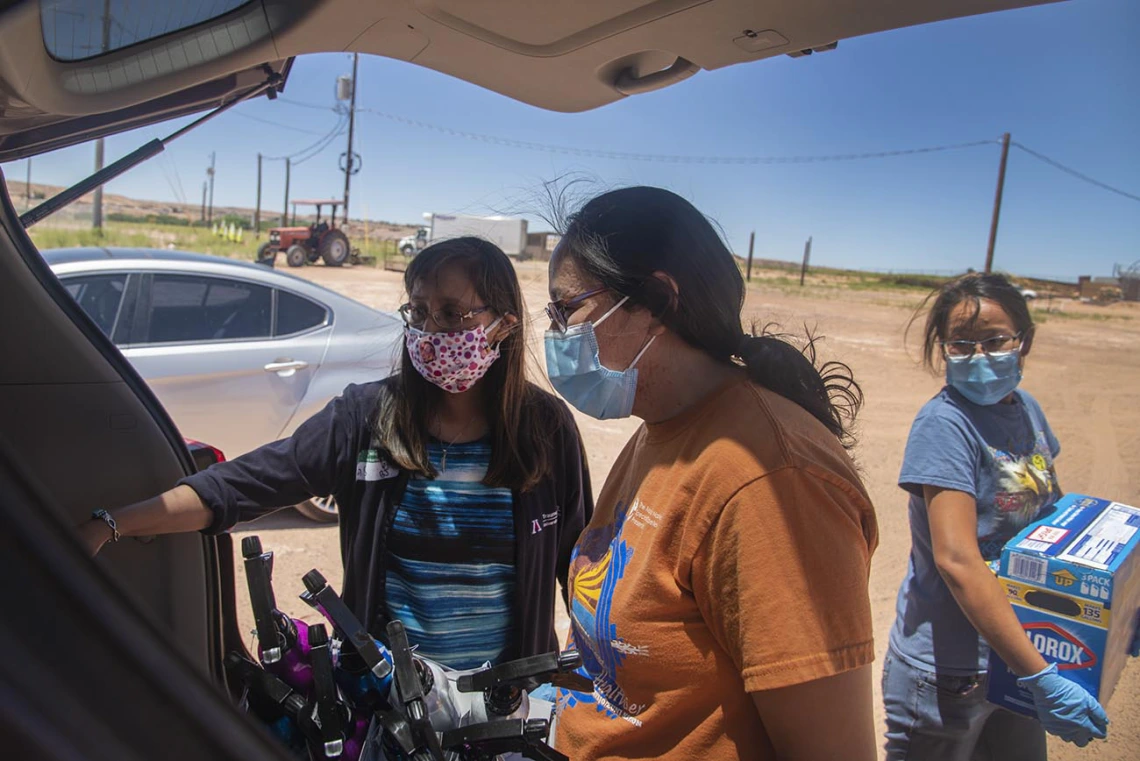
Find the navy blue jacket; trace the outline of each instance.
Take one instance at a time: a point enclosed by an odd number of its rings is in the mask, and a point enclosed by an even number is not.
[[[194,489],[216,517],[204,533],[221,533],[242,522],[313,497],[335,496],[338,508],[341,550],[344,573],[343,599],[374,636],[383,641],[386,623],[385,586],[387,560],[386,541],[410,474],[387,458],[372,434],[377,404],[389,381],[352,385],[288,437],[180,481]],[[556,581],[561,584],[564,603],[570,557],[578,536],[589,521],[593,507],[589,475],[577,427],[566,405],[548,394],[537,392],[550,420],[550,435],[554,440],[553,468],[533,489],[513,494],[516,547],[516,595],[512,647],[503,658],[527,657],[559,648],[553,623]]]

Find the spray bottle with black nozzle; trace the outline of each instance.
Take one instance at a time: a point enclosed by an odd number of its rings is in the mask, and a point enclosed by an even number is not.
[[[242,539],[242,551],[258,639],[258,654],[263,665],[295,689],[304,693],[312,686],[312,676],[309,657],[308,627],[302,623],[300,625],[277,608],[272,583],[273,552],[263,552],[259,536],[247,536]]]
[[[540,701],[523,709],[528,701],[526,689],[547,682],[580,691],[592,685],[574,671],[582,665],[581,655],[575,650],[548,653],[512,661],[459,677],[454,685],[460,693],[482,693],[487,719],[479,723],[465,723],[442,734],[442,746],[468,760],[488,759],[504,753],[515,753],[537,761],[569,761],[567,757],[546,744],[553,725],[553,706]],[[545,718],[535,708],[541,704],[547,705]]]
[[[550,704],[538,701],[547,706],[546,717],[533,717],[527,689],[547,681],[566,684],[582,661],[576,651],[554,652],[504,663],[478,672],[459,673],[424,658],[414,657],[404,625],[399,620],[387,623],[388,648],[374,639],[317,570],[312,570],[303,578],[307,591],[301,597],[332,622],[343,642],[337,680],[356,705],[371,708],[381,727],[382,744],[388,756],[423,761],[441,761],[447,748],[439,734],[463,728],[471,730],[454,735],[459,758],[481,758],[496,747],[539,759],[564,759],[543,742],[551,729]],[[573,685],[582,690],[586,685]]]
[[[370,721],[375,712],[389,709],[388,700],[393,677],[393,667],[389,651],[372,637],[315,568],[302,578],[307,589],[300,598],[323,615],[333,626],[341,642],[335,669],[335,681],[357,710],[353,713],[352,724],[347,733],[345,758],[358,758],[367,737]]]
[[[343,700],[334,678],[334,665],[327,632],[323,623],[308,626],[308,640],[311,647],[310,657],[312,666],[314,717],[320,737],[319,747],[315,749],[327,759],[352,758],[359,756],[359,749],[355,755],[346,752],[346,732],[353,728],[352,713],[350,707]]]
[[[339,685],[356,705],[374,710],[388,707],[388,699],[394,672],[392,655],[384,645],[373,638],[354,614],[334,591],[320,572],[314,568],[302,578],[307,590],[301,596],[302,600],[316,609],[333,625],[342,642],[338,661],[337,678]]]
[[[314,569],[302,577],[307,590],[302,598],[329,619],[343,639],[340,675],[344,689],[358,704],[371,707],[385,730],[385,741],[391,753],[425,761],[444,761],[436,731],[458,725],[460,713],[451,702],[448,680],[441,666],[413,657],[402,624],[394,622],[387,627],[392,650],[374,639],[318,571]]]
[[[277,735],[295,755],[308,756],[306,748],[321,744],[320,729],[313,720],[313,707],[304,696],[282,680],[262,668],[238,652],[232,651],[225,656],[224,666],[246,689],[251,712],[267,724],[271,732]]]

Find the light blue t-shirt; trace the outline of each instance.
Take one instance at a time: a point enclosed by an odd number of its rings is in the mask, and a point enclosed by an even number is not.
[[[898,484],[910,494],[909,510],[912,544],[908,571],[898,593],[896,621],[890,635],[891,648],[901,657],[919,666],[945,673],[964,675],[986,670],[990,650],[959,607],[935,566],[923,485],[929,485],[965,492],[976,498],[979,548],[986,561],[998,558],[1005,543],[1030,522],[1047,513],[1061,496],[1053,461],[1061,449],[1037,401],[1025,391],[1017,390],[1012,403],[982,406],[972,403],[948,385],[921,409],[911,428]]]

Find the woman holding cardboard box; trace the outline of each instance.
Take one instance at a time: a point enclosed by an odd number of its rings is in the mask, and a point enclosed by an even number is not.
[[[1001,275],[971,274],[950,282],[937,292],[925,325],[924,360],[932,370],[938,357],[944,362],[947,384],[920,412],[911,429],[899,482],[910,494],[911,553],[908,572],[901,587],[882,680],[887,719],[887,759],[933,761],[985,758],[1034,761],[1046,758],[1045,731],[1081,746],[1106,735],[1108,720],[1103,708],[1084,688],[1060,675],[1031,644],[987,562],[996,559],[1005,543],[1029,523],[1049,510],[1062,495],[1052,462],[1061,449],[1036,399],[1017,387],[1034,339],[1034,325],[1023,295]],[[999,708],[986,700],[986,675],[990,648],[997,652],[1033,696],[1039,722]]]

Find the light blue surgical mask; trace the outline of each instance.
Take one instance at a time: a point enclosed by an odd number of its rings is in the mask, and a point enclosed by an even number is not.
[[[636,364],[656,338],[651,337],[625,371],[616,371],[601,365],[595,329],[627,301],[629,297],[624,297],[595,323],[586,322],[569,327],[566,332],[546,331],[544,341],[548,373],[553,387],[568,402],[584,414],[603,420],[629,417],[632,412],[638,376]]]
[[[1020,362],[1020,350],[988,354],[979,352],[967,357],[947,357],[946,362],[946,382],[957,390],[970,401],[981,406],[988,406],[1000,402],[1016,389],[1022,377]]]

